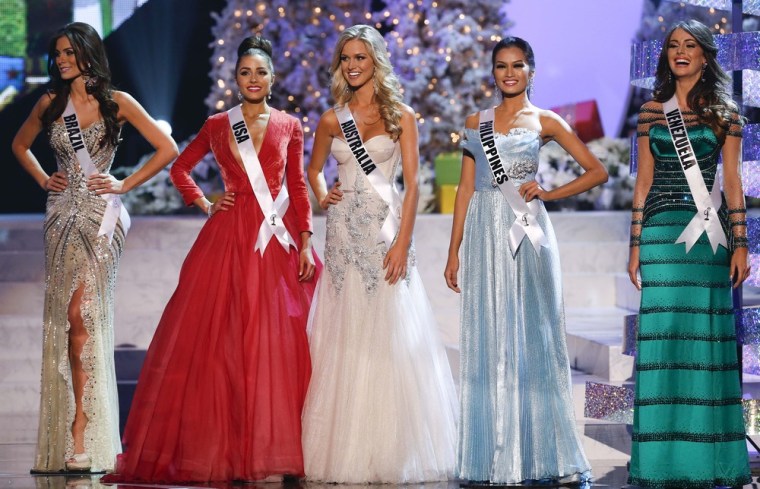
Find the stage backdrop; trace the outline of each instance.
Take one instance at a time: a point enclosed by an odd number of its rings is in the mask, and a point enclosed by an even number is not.
[[[536,0],[510,0],[508,8],[509,17],[515,23],[509,30],[510,35],[522,37],[530,42],[535,52],[537,68],[533,100],[536,105],[547,108],[585,100],[597,99],[605,135],[617,137],[626,106],[629,86],[630,45],[640,24],[643,4],[643,0],[633,0],[606,2],[595,0],[542,0],[538,9]]]

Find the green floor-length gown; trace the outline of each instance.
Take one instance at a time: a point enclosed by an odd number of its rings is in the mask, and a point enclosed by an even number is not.
[[[731,254],[721,245],[714,254],[705,233],[687,254],[685,243],[674,244],[695,213],[696,209],[659,104],[649,103],[641,108],[638,137],[647,137],[654,160],[654,179],[644,207],[640,254],[642,293],[637,344],[635,406],[629,483],[643,487],[666,488],[712,488],[716,486],[741,486],[751,481],[746,447],[729,268]],[[683,112],[688,132],[707,188],[712,189],[722,145],[710,127],[700,123],[693,112]],[[741,137],[741,128],[734,119],[726,137]],[[726,210],[724,202],[721,212],[724,218]]]

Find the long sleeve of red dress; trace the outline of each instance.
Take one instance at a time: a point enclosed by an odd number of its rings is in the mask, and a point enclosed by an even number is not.
[[[181,153],[170,169],[170,177],[172,182],[181,194],[186,205],[192,205],[195,200],[203,196],[203,192],[191,177],[190,174],[192,170],[198,163],[211,149],[209,134],[209,120],[207,120],[202,127],[200,131],[190,144]]]

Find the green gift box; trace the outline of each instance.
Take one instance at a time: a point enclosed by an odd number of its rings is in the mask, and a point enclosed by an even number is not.
[[[435,179],[435,183],[437,187],[444,185],[458,185],[459,183],[461,172],[461,152],[450,152],[440,154],[434,158]]]

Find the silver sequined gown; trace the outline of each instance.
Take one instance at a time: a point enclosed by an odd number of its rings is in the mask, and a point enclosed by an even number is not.
[[[461,255],[462,262],[461,361],[461,410],[457,471],[462,479],[500,483],[517,483],[528,480],[575,478],[590,468],[577,433],[571,398],[570,371],[566,343],[559,254],[553,228],[542,203],[538,221],[550,243],[538,255],[526,237],[512,258],[507,237],[515,215],[498,188],[492,185],[493,177],[476,130],[465,129],[462,147],[475,158],[475,190],[467,211]],[[536,131],[517,127],[506,134],[495,134],[495,141],[503,158],[505,168],[515,187],[535,178],[541,139]]]
[[[309,322],[310,344],[313,369],[303,417],[303,444],[306,479],[318,481],[348,483],[400,483],[446,480],[453,474],[456,434],[457,401],[451,372],[431,308],[415,264],[414,248],[410,249],[407,277],[390,286],[384,279],[385,271],[381,268],[387,246],[377,238],[389,208],[375,192],[344,141],[337,138],[332,142],[332,153],[337,160],[343,200],[328,209],[324,269],[317,288]],[[368,140],[365,145],[377,167],[388,179],[392,178],[401,160],[400,146],[384,134]]]
[[[113,353],[113,298],[117,271],[125,237],[121,221],[117,226],[111,243],[106,236],[97,236],[106,205],[105,200],[86,189],[86,182],[63,125],[57,122],[52,125],[49,137],[60,170],[68,177],[68,187],[61,193],[50,192],[44,223],[46,286],[43,320],[43,345],[40,412],[38,439],[34,471],[56,471],[64,469],[64,461],[74,453],[71,426],[74,419],[75,407],[69,359],[67,310],[72,295],[80,285],[84,285],[81,313],[89,336],[81,356],[83,367],[88,376],[83,398],[83,407],[88,420],[85,432],[85,451],[92,457],[93,469],[112,469],[117,455],[121,450],[118,422],[118,405]],[[109,173],[116,148],[106,141],[101,147],[100,142],[105,136],[105,126],[101,120],[83,130],[83,136],[93,162],[100,172]]]

